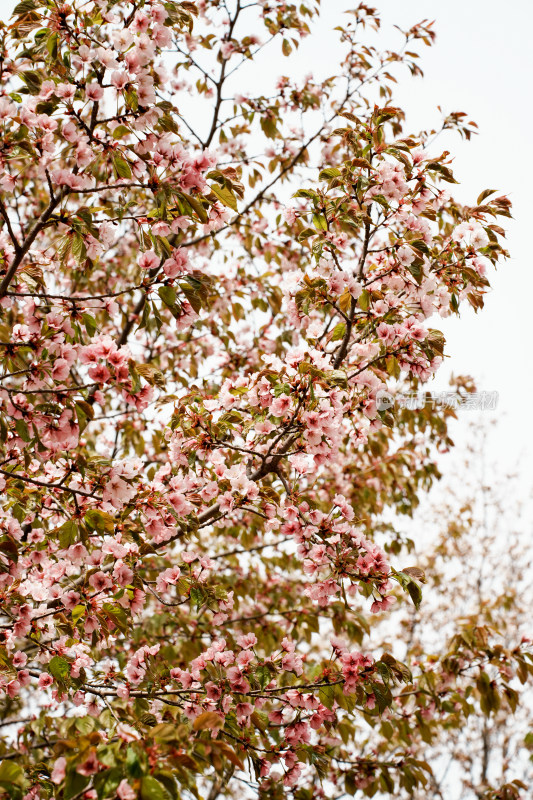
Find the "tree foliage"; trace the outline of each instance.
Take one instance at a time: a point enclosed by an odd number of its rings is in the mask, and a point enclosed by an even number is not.
[[[400,604],[393,618],[380,616],[374,620],[371,634],[373,645],[392,653],[426,673],[427,703],[420,705],[405,698],[404,717],[409,723],[412,752],[433,767],[428,785],[413,792],[416,800],[428,798],[523,798],[533,783],[531,722],[531,663],[526,653],[532,639],[529,612],[532,600],[532,569],[527,522],[531,498],[523,495],[521,475],[505,473],[501,465],[490,462],[486,443],[495,420],[472,425],[453,457],[455,473],[447,463],[447,476],[414,516],[418,555],[416,560],[425,573],[424,601],[418,609],[399,595]],[[391,747],[381,718],[363,747]]]
[[[409,554],[413,543],[394,532],[393,514],[410,515],[438,473],[434,456],[452,445],[447,426],[454,410],[428,402],[420,408],[381,405],[380,392],[421,391],[442,363],[445,341],[434,320],[457,313],[462,302],[481,309],[489,271],[504,255],[498,216],[509,216],[510,201],[487,189],[469,207],[456,202],[447,191],[455,184],[449,153],[439,151],[432,130],[408,136],[392,91],[400,69],[419,75],[418,48],[433,41],[432,25],[424,23],[403,32],[400,50],[381,52],[365,40],[365,29],[379,29],[378,13],[361,2],[339,30],[341,62],[332,78],[270,81],[272,59],[292,54],[317,19],[319,2],[199,0],[195,3],[21,1],[1,30],[0,325],[1,634],[0,681],[3,727],[0,791],[10,798],[157,800],[204,796],[314,797],[409,792],[429,784],[431,767],[413,751],[413,738],[440,734],[423,720],[433,677],[366,642],[370,614],[386,612],[402,592],[418,608],[424,576]],[[490,642],[484,637],[462,644],[445,669],[454,676]],[[368,754],[358,749],[360,727],[387,719],[380,748]],[[526,646],[491,656],[513,674],[530,670]],[[462,113],[452,113],[441,124],[469,138],[474,127]],[[243,94],[238,81],[258,66],[257,90]],[[421,710],[405,721],[406,695]],[[464,399],[473,386],[458,380],[456,391]],[[446,724],[446,699],[433,692]]]

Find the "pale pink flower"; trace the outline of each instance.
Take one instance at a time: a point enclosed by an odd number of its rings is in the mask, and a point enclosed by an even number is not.
[[[65,757],[61,756],[54,762],[54,766],[50,778],[52,782],[58,785],[64,781],[66,774],[66,766],[67,762]]]
[[[89,84],[86,88],[85,93],[87,100],[94,101],[98,101],[102,99],[104,92],[103,88],[98,84]]]
[[[144,269],[152,269],[158,266],[161,260],[153,250],[149,250],[139,256],[138,262],[139,266]]]

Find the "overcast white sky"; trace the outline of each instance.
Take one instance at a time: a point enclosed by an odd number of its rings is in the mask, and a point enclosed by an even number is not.
[[[514,221],[508,223],[510,260],[491,277],[493,289],[481,314],[464,310],[460,319],[443,322],[450,358],[432,388],[445,389],[450,372],[474,375],[480,389],[499,391],[497,424],[491,440],[491,454],[504,466],[513,467],[520,456],[524,475],[528,483],[533,475],[533,384],[530,333],[532,318],[533,263],[527,240],[533,225],[531,190],[533,183],[533,162],[531,154],[533,107],[530,97],[533,72],[533,50],[530,39],[533,20],[532,0],[425,0],[368,0],[382,12],[384,28],[397,24],[405,28],[425,18],[436,20],[437,44],[424,50],[421,63],[426,77],[412,80],[406,70],[404,80],[399,83],[395,103],[405,108],[412,131],[438,124],[437,104],[445,111],[465,111],[479,124],[479,135],[468,144],[457,137],[439,141],[436,149],[448,149],[455,154],[454,174],[462,185],[453,189],[461,201],[472,202],[484,188],[493,188],[509,195],[514,205]],[[297,55],[270,65],[273,73],[310,72],[333,74],[338,56],[337,37],[332,31],[345,10],[356,5],[355,0],[323,0],[324,18],[312,42],[308,38]],[[0,0],[0,17],[6,21],[15,3]],[[476,412],[463,411],[455,439],[460,440],[462,427]],[[382,37],[385,45],[394,44],[389,32]]]

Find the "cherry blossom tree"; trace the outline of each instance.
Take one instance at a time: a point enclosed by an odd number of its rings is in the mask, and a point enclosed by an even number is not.
[[[404,717],[407,694],[422,710],[428,704],[427,670],[369,646],[369,615],[390,611],[400,590],[418,607],[423,575],[390,520],[411,513],[439,473],[435,457],[452,445],[447,426],[454,409],[381,403],[382,392],[421,391],[442,363],[445,337],[434,325],[466,303],[481,309],[491,267],[505,255],[497,218],[510,215],[510,201],[488,189],[469,207],[451,198],[451,157],[438,149],[438,129],[407,135],[392,89],[403,69],[419,75],[418,48],[433,42],[433,27],[425,22],[401,33],[398,51],[377,50],[378,12],[361,2],[338,31],[340,61],[331,78],[271,79],[272,59],[293,54],[318,18],[319,2],[199,0],[195,3],[23,0],[1,31],[0,351],[1,608],[0,679],[2,722],[0,792],[17,800],[99,798],[158,800],[194,797],[314,798],[407,791],[430,784],[432,770],[411,745],[422,729],[421,714]],[[489,652],[501,682],[530,667],[526,646]],[[385,718],[398,733],[393,745],[360,750],[360,728]],[[445,667],[453,676],[492,645],[485,639]],[[441,127],[469,138],[475,126],[459,112],[445,116]],[[472,384],[457,380],[457,397],[467,397]]]

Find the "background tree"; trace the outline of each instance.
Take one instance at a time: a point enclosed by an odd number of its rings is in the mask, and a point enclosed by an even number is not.
[[[380,27],[377,12],[361,3],[340,31],[342,62],[334,76],[323,81],[280,79],[265,92],[236,93],[236,81],[272,48],[289,56],[319,12],[315,2],[71,3],[22,0],[2,33],[1,274],[0,476],[2,480],[1,675],[3,731],[0,788],[8,797],[162,799],[194,796],[331,797],[357,791],[392,793],[428,784],[429,766],[414,756],[403,708],[407,696],[426,703],[428,674],[364,645],[369,616],[393,605],[395,582],[419,605],[422,572],[407,565],[409,543],[393,531],[391,513],[410,514],[438,473],[435,454],[451,445],[447,424],[452,408],[382,408],[380,391],[416,390],[431,378],[442,361],[444,338],[427,320],[457,312],[461,301],[482,307],[489,267],[504,255],[495,218],[509,215],[509,201],[486,189],[471,207],[459,205],[442,186],[455,183],[448,153],[434,152],[433,131],[407,136],[391,94],[398,66],[419,74],[417,46],[433,41],[432,25],[424,23],[404,32],[399,52],[381,52],[365,42],[364,29]],[[360,753],[360,727],[385,716],[405,733],[391,753]],[[524,670],[526,646],[490,656],[508,670]],[[447,674],[461,671],[491,643],[483,641],[446,664]],[[473,127],[460,112],[442,121],[468,137]],[[460,398],[473,389],[468,382],[457,382]]]
[[[493,420],[472,425],[467,442],[461,443],[446,471],[447,476],[415,516],[417,562],[425,571],[424,601],[417,610],[400,596],[393,620],[376,618],[371,634],[373,644],[428,672],[426,703],[406,705],[404,712],[412,735],[412,753],[431,764],[433,773],[428,785],[414,792],[415,798],[504,798],[527,797],[527,789],[533,785],[532,765],[526,749],[531,748],[531,710],[530,689],[524,694],[530,671],[525,659],[515,675],[502,664],[501,651],[508,653],[509,663],[531,637],[530,612],[533,588],[529,536],[529,509],[531,498],[520,496],[522,482],[519,474],[503,474],[499,466],[488,461],[486,443]],[[455,665],[466,650],[470,654],[463,667],[450,676],[447,665]],[[392,745],[383,728],[380,734]]]

